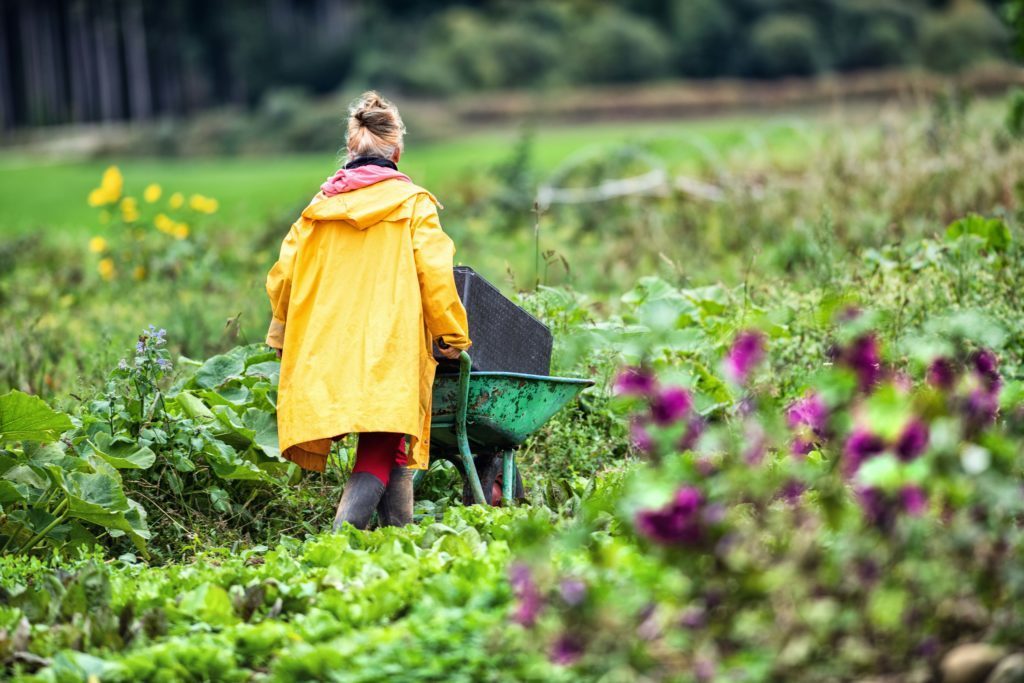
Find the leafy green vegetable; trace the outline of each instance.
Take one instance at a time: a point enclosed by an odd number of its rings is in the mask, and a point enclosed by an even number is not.
[[[50,442],[55,440],[65,431],[71,428],[72,424],[68,416],[53,410],[40,398],[13,389],[6,394],[0,396],[0,443],[24,441]]]

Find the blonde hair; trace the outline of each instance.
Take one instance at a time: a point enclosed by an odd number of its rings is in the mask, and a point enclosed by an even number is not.
[[[404,124],[396,107],[375,91],[366,91],[349,106],[346,140],[349,159],[369,156],[391,158],[395,152],[403,149]]]

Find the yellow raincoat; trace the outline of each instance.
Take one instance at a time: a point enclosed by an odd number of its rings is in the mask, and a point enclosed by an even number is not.
[[[323,472],[332,437],[349,433],[386,432],[409,434],[412,438],[410,466],[422,470],[428,465],[432,386],[436,366],[431,345],[438,337],[457,349],[470,347],[465,311],[457,294],[452,271],[454,245],[441,228],[433,195],[405,180],[391,179],[333,196],[318,194],[294,224],[281,246],[280,257],[268,275],[266,284],[274,316],[266,340],[269,346],[283,350],[278,401],[278,427],[282,455],[304,468]]]

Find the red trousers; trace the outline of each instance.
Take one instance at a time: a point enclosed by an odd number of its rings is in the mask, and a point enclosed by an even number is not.
[[[405,438],[404,434],[382,432],[366,432],[358,434],[358,442],[353,472],[366,472],[374,475],[387,487],[392,468],[406,466],[407,460]]]

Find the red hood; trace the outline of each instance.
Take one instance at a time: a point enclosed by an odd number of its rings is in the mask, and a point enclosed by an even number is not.
[[[411,183],[410,178],[399,171],[386,167],[371,165],[367,165],[349,169],[340,169],[324,183],[320,187],[325,195],[331,196],[359,189],[385,180],[396,179]]]

